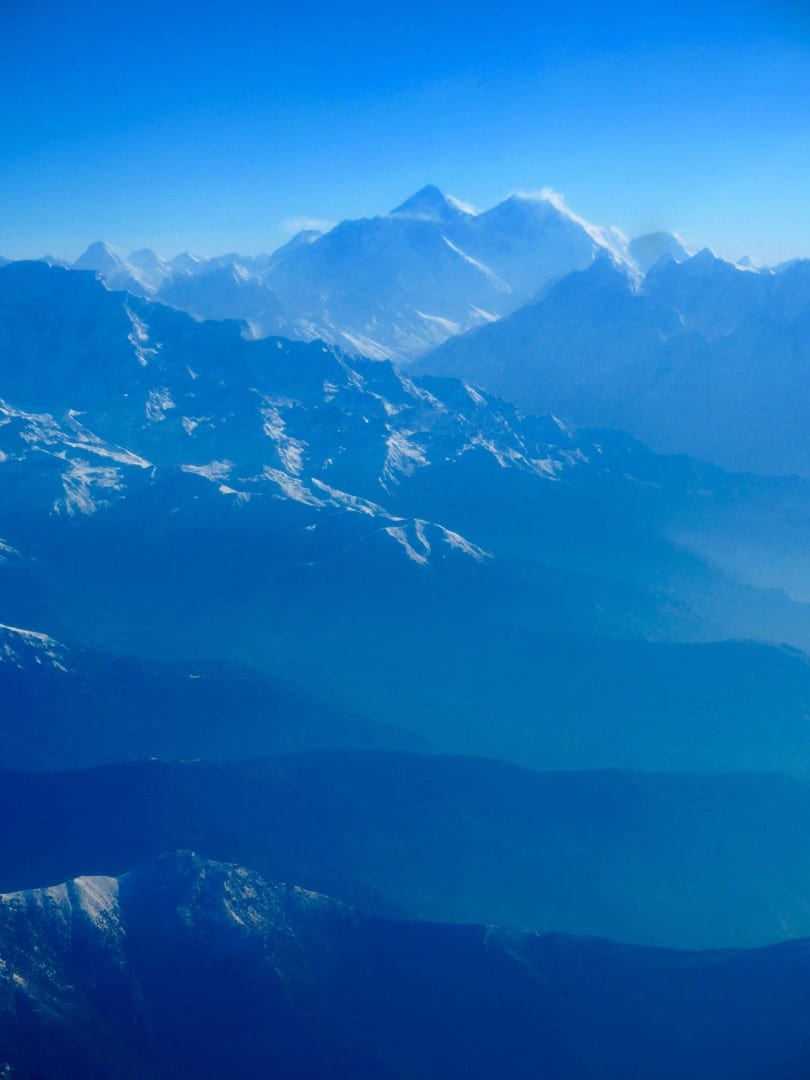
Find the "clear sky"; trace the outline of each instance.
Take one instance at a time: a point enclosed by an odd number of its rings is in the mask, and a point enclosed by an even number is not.
[[[659,228],[675,229],[696,247],[707,244],[723,255],[773,261],[810,253],[810,17],[806,3],[783,0],[575,3],[363,3],[135,0],[0,0],[0,253],[13,258],[52,252],[73,258],[93,239],[104,238],[121,251],[148,244],[163,254],[269,251],[310,218],[329,222],[386,211],[429,181],[482,208],[515,191],[554,187],[581,216],[634,233]]]

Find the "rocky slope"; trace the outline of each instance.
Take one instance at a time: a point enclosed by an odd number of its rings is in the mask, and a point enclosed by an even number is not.
[[[623,712],[669,717],[672,699],[693,716],[694,703],[665,687],[689,686],[724,719],[733,714],[745,730],[764,725],[763,699],[790,729],[804,699],[801,662],[774,651],[752,650],[762,682],[740,695],[736,670],[715,651],[659,651],[652,670],[665,670],[657,693],[638,664],[636,637],[663,640],[745,636],[808,645],[807,609],[774,589],[756,588],[723,562],[747,536],[776,572],[784,538],[807,536],[808,487],[732,476],[693,461],[663,458],[619,433],[575,430],[552,417],[531,417],[456,380],[413,380],[385,363],[351,358],[324,344],[245,340],[233,323],[199,323],[163,305],[106,290],[92,275],[34,264],[13,264],[0,270],[0,464],[3,622],[78,647],[187,665],[227,663],[258,670],[348,713],[415,731],[438,749],[502,756],[546,767],[629,766],[723,768],[712,748],[658,742],[662,757],[652,758],[632,744],[622,759],[610,733]],[[579,731],[588,716],[605,737],[581,744],[547,732]],[[591,760],[572,754],[578,744],[595,748]],[[719,551],[709,559],[692,554],[703,544]],[[626,642],[615,647],[593,636],[607,634]]]
[[[612,260],[602,257],[590,267],[554,283],[534,301],[499,322],[448,341],[419,362],[419,370],[458,377],[507,398],[532,411],[553,411],[579,424],[614,427],[631,432],[662,453],[689,453],[733,470],[807,475],[810,468],[806,396],[803,392],[810,360],[810,262],[803,259],[777,272],[755,272],[729,264],[704,251],[681,263],[668,258],[654,265],[640,283]]]
[[[93,243],[73,266],[96,271],[111,287],[156,298],[200,318],[237,318],[245,321],[256,336],[280,333],[307,340],[318,337],[356,353],[376,358],[409,359],[468,327],[484,324],[522,305],[549,280],[588,265],[599,252],[607,252],[627,266],[637,266],[623,237],[612,230],[595,227],[575,216],[554,194],[516,195],[480,214],[429,184],[388,214],[343,222],[325,233],[309,230],[298,235],[271,255],[247,256],[232,254],[203,259],[184,254],[168,261],[145,249],[123,259],[101,242]],[[663,245],[675,251],[660,238],[643,238],[637,248],[644,263]]]
[[[539,1074],[583,1078],[655,1075],[660,1078],[775,1075],[798,1080],[810,1063],[806,1024],[809,947],[803,941],[754,952],[682,953],[615,946],[598,940],[512,933],[488,928],[368,921],[331,900],[289,885],[269,885],[247,871],[178,853],[119,878],[88,878],[0,899],[0,1061],[9,1077],[124,1077],[305,1075],[315,1077],[533,1077]]]
[[[810,823],[810,788],[807,781],[770,774],[690,775],[609,771],[538,773],[483,759],[343,751],[279,756],[249,763],[143,762],[78,772],[0,774],[0,819],[16,821],[0,852],[0,890],[18,889],[88,873],[111,875],[174,848],[192,848],[207,857],[238,862],[272,879],[294,881],[381,915],[458,922],[498,922],[522,928],[596,934],[627,942],[682,947],[757,946],[810,934]]]

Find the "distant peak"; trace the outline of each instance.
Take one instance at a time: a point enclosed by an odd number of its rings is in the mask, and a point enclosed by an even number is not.
[[[151,248],[143,248],[132,251],[128,257],[128,261],[134,265],[160,265],[164,261]]]
[[[608,249],[601,249],[596,252],[590,265],[582,270],[574,273],[579,277],[580,281],[585,280],[595,284],[601,289],[608,285],[625,292],[632,285],[633,276],[627,264],[618,259],[613,252]]]
[[[99,240],[91,244],[73,265],[74,269],[85,269],[104,273],[123,268],[123,262],[110,246],[104,242]]]
[[[68,267],[70,266],[69,262],[50,253],[46,253],[34,261],[40,262],[50,266]]]
[[[105,241],[99,240],[90,244],[81,257],[89,256],[104,255],[116,258],[118,257],[113,249]]]
[[[692,254],[680,237],[673,233],[662,231],[658,231],[637,236],[630,241],[628,248],[629,254],[638,267],[642,274],[646,274],[654,265],[663,260],[672,260],[678,263],[688,260]]]
[[[659,262],[650,272],[676,272],[694,281],[717,279],[722,275],[728,281],[735,275],[743,272],[744,268],[728,261],[714,253],[711,249],[705,247],[689,258],[677,264],[673,260]]]
[[[527,192],[523,191],[514,192],[498,205],[511,207],[520,206],[524,207],[528,205],[546,212],[554,212],[570,217],[574,216],[568,208],[562,195],[550,188],[544,188],[538,191]]]
[[[308,245],[313,243],[325,234],[323,231],[316,229],[304,229],[294,234],[279,250],[291,251],[299,247]]]
[[[184,251],[172,258],[168,264],[172,270],[179,271],[184,271],[196,269],[204,260],[200,257],[194,255],[186,251]]]
[[[493,218],[517,222],[524,221],[550,221],[569,222],[590,230],[595,228],[572,212],[566,205],[562,197],[550,189],[543,189],[537,192],[514,192],[485,213]]]
[[[690,260],[693,265],[712,265],[723,261],[708,247],[704,247],[692,256]]]
[[[693,274],[711,274],[723,269],[733,269],[734,267],[716,254],[707,247],[705,247],[689,258],[682,264]]]
[[[446,196],[437,186],[428,184],[391,212],[393,216],[412,217],[427,220],[444,221],[456,219],[461,215],[468,215],[475,212],[470,207],[451,196]]]

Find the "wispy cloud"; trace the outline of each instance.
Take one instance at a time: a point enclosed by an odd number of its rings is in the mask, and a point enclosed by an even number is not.
[[[296,217],[284,219],[281,224],[281,231],[286,237],[291,237],[303,231],[308,231],[313,230],[321,232],[326,232],[333,228],[336,223],[332,221],[310,217]]]
[[[538,190],[530,191],[518,190],[511,193],[521,198],[550,202],[557,209],[575,218],[575,216],[566,203],[563,195],[550,187],[544,187]]]

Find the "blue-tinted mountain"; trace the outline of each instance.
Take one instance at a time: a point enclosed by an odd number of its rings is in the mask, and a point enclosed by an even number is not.
[[[480,214],[429,184],[388,214],[344,222],[324,233],[307,229],[271,255],[198,258],[186,253],[166,262],[146,249],[123,259],[104,245],[95,244],[73,265],[98,272],[111,287],[154,297],[201,318],[236,318],[246,321],[257,337],[282,332],[293,338],[321,338],[350,351],[375,358],[407,359],[431,348],[451,335],[495,319],[527,302],[550,279],[589,265],[599,252],[608,252],[619,261],[635,267],[623,238],[613,230],[595,227],[572,214],[554,194],[516,195]]]
[[[546,767],[749,768],[752,755],[766,753],[775,708],[787,734],[765,759],[801,769],[806,753],[795,721],[807,708],[803,657],[759,646],[653,648],[647,668],[641,636],[658,642],[736,636],[807,645],[807,609],[776,590],[753,587],[693,550],[748,538],[769,559],[790,529],[797,542],[807,535],[807,487],[730,476],[690,460],[661,458],[620,433],[577,431],[551,417],[533,417],[455,380],[409,378],[385,363],[353,358],[325,344],[245,339],[236,323],[202,323],[157,303],[107,290],[93,276],[31,263],[0,269],[0,485],[2,621],[80,648],[187,664],[222,662],[253,668],[371,721],[415,731],[437,749],[495,755]],[[615,738],[623,715],[634,730],[714,716],[713,739]],[[761,676],[739,691],[738,659]],[[756,529],[744,520],[756,508]]]
[[[273,752],[333,747],[416,748],[418,741],[402,732],[360,718],[279,679],[217,663],[140,661],[65,646],[41,632],[0,626],[0,760],[4,767],[27,769],[61,769],[143,758],[241,758]]]
[[[732,470],[807,475],[810,470],[810,448],[805,386],[810,354],[810,261],[798,261],[778,274],[742,269],[703,251],[686,260],[660,259],[641,283],[606,257],[550,286],[538,299],[503,320],[447,342],[419,363],[419,370],[455,376],[500,395],[531,411],[552,411],[576,423],[625,429],[663,453],[689,453]]]
[[[222,593],[206,602],[205,635],[188,620],[185,637],[169,636],[166,618],[154,624],[159,646],[178,655],[172,662],[155,658],[155,642],[140,640],[140,627],[131,628],[129,640],[146,658],[117,657],[75,646],[68,649],[41,631],[3,630],[0,639],[0,688],[4,700],[0,768],[67,768],[143,757],[234,758],[276,751],[343,746],[405,748],[490,755],[544,769],[620,768],[712,772],[767,769],[806,776],[810,768],[810,739],[805,722],[810,701],[810,665],[799,651],[738,642],[683,645],[539,633],[474,614],[457,593],[440,587],[438,599],[410,578],[412,611],[403,590],[397,611],[383,618],[355,603],[351,627],[340,621],[341,606],[352,602],[345,589],[323,597],[316,641],[283,608],[287,594],[279,584],[280,598],[250,609],[253,641],[233,643],[224,633],[240,631]],[[131,593],[110,582],[114,602],[140,612]],[[90,611],[110,625],[109,602],[97,599]],[[308,599],[304,615],[313,622],[318,615],[316,599]],[[261,654],[266,641],[276,642],[278,657]],[[251,660],[248,671],[234,664],[238,656]],[[410,674],[418,663],[421,678],[415,683]],[[367,587],[370,575],[352,581]],[[265,625],[268,610],[278,622]],[[224,628],[212,634],[213,618]],[[329,617],[337,624],[327,637]]]
[[[231,319],[245,321],[257,337],[291,330],[295,334],[296,324],[286,316],[284,308],[272,289],[259,280],[236,260],[222,265],[207,266],[204,271],[175,273],[162,284],[157,294],[161,302],[187,312],[196,318],[218,320]]]
[[[482,759],[337,751],[281,756],[247,763],[143,762],[86,771],[0,775],[0,818],[17,822],[0,850],[0,890],[19,889],[89,873],[111,875],[175,848],[191,848],[209,858],[238,862],[270,879],[295,882],[357,905],[370,914],[443,921],[501,923],[521,928],[595,934],[629,942],[683,947],[757,946],[810,933],[810,784],[770,773],[711,776],[613,771],[537,773]]]
[[[634,237],[628,244],[628,254],[642,275],[646,275],[651,268],[661,261],[671,259],[677,262],[687,261],[691,254],[681,239],[672,233],[662,232],[655,232]]]
[[[614,945],[597,939],[525,934],[488,927],[373,921],[325,897],[290,885],[271,885],[245,870],[181,853],[164,858],[118,878],[84,878],[30,893],[6,894],[0,901],[0,1061],[11,1076],[55,1078],[261,1076],[459,1078],[562,1076],[570,1078],[776,1076],[798,1080],[810,1067],[806,1012],[810,957],[806,940],[757,951],[676,952]]]
[[[147,275],[140,271],[137,264],[142,261],[138,256],[142,253],[137,253],[135,262],[124,260],[108,245],[102,241],[95,241],[86,250],[72,265],[73,269],[93,272],[103,279],[110,288],[128,291],[140,295],[148,295],[151,290],[148,274],[155,268],[147,264]],[[42,261],[48,261],[46,256]]]

